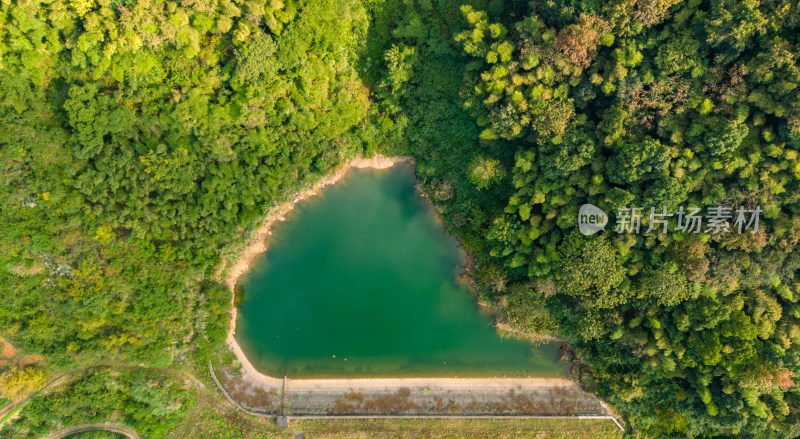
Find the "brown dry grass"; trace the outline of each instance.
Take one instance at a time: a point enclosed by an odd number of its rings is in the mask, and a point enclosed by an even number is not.
[[[15,349],[11,343],[5,342],[3,344],[2,353],[2,357],[7,359],[11,359],[12,358],[17,354],[17,350]]]
[[[352,392],[348,393],[342,398],[335,401],[334,406],[330,411],[333,414],[360,413],[377,414],[394,414],[403,413],[416,408],[420,407],[411,401],[410,396],[411,392],[408,388],[399,389],[395,392],[371,398],[366,398],[362,393]]]

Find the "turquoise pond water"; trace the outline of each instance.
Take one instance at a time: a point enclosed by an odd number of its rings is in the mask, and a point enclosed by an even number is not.
[[[259,256],[248,273],[239,280],[246,292],[238,316],[236,337],[246,355],[259,371],[272,376],[308,377],[379,376],[564,376],[569,365],[558,360],[558,344],[533,345],[526,341],[498,337],[489,314],[480,310],[472,293],[456,282],[456,276],[465,258],[455,239],[444,232],[427,203],[414,191],[415,177],[411,165],[398,165],[387,170],[358,169],[349,171],[338,183],[322,190],[319,195],[299,203],[284,221],[274,224],[266,253]]]

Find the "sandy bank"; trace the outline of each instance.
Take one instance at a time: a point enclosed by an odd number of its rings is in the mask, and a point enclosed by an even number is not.
[[[520,339],[529,341],[535,343],[560,342],[564,342],[567,340],[553,335],[528,332],[522,331],[507,323],[498,320],[495,322],[495,326],[500,334],[505,336],[509,336]],[[487,306],[492,312],[499,314],[500,312],[491,307]]]
[[[527,389],[538,388],[578,388],[578,384],[567,378],[546,378],[524,377],[515,378],[501,377],[475,378],[419,377],[411,378],[328,378],[294,379],[286,378],[286,386],[296,390],[346,391],[350,390],[369,391],[394,390],[405,388],[426,388],[444,390],[473,390],[504,391],[521,388]],[[254,385],[280,389],[284,384],[284,377],[271,377],[260,372],[251,364],[231,333],[227,341],[242,366],[242,373],[244,379]]]
[[[364,389],[380,389],[393,390],[403,388],[423,388],[449,390],[505,390],[517,388],[564,387],[573,387],[577,384],[565,378],[432,378],[365,378],[343,379],[288,379],[287,385],[296,390],[306,389],[335,390]]]

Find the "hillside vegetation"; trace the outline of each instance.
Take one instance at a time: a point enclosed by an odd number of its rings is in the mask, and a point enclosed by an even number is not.
[[[157,368],[202,367],[211,356],[223,353],[231,295],[217,275],[268,209],[355,155],[408,154],[416,156],[419,184],[475,259],[474,275],[483,296],[520,330],[561,334],[578,350],[584,384],[616,407],[640,434],[655,437],[785,437],[798,433],[800,316],[800,4],[786,0],[493,0],[190,0],[180,1],[80,0],[4,1],[0,10],[0,336],[43,362],[11,365],[0,377],[0,389],[27,389],[26,380],[43,382],[42,373],[105,360]],[[154,438],[167,432],[150,418],[180,422],[192,397],[176,387],[163,395],[146,387],[161,378],[129,372],[119,378],[99,372],[47,399],[34,399],[30,413],[15,420],[19,434],[42,434],[48,421],[79,422],[68,409],[73,399],[108,414],[110,403],[88,395],[109,391],[121,407],[131,405]],[[733,207],[730,232],[678,230],[677,216],[647,233],[651,210]],[[613,219],[605,231],[588,237],[577,232],[578,209],[588,202],[616,217],[621,208],[642,207],[641,232],[616,233]],[[759,228],[738,233],[734,224],[736,208],[761,209]],[[164,404],[168,393],[180,394],[181,405]]]

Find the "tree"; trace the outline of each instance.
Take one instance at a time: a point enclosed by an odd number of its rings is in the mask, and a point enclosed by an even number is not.
[[[596,146],[591,134],[584,130],[576,129],[571,129],[562,136],[556,137],[553,141],[543,144],[539,150],[539,165],[543,175],[554,180],[566,178],[588,164],[595,154]]]
[[[560,259],[559,264],[558,287],[559,293],[579,298],[588,307],[607,308],[614,307],[627,302],[629,298],[628,294],[624,287],[620,288],[621,283],[625,278],[625,271],[620,261],[618,253],[603,235],[598,235],[587,237],[574,232],[566,236],[563,244],[559,247]]]
[[[505,171],[503,170],[499,161],[495,159],[489,159],[481,156],[475,158],[470,162],[469,179],[478,190],[485,189],[498,181],[505,175]]]
[[[612,182],[623,185],[635,183],[639,181],[656,177],[670,165],[670,154],[669,149],[661,144],[658,139],[646,138],[639,142],[623,143],[614,148],[614,154],[608,162],[608,176]]]
[[[42,369],[35,367],[21,367],[17,366],[11,368],[0,374],[0,396],[14,401],[27,396],[31,393],[39,389],[45,382],[46,378],[46,374]]]

